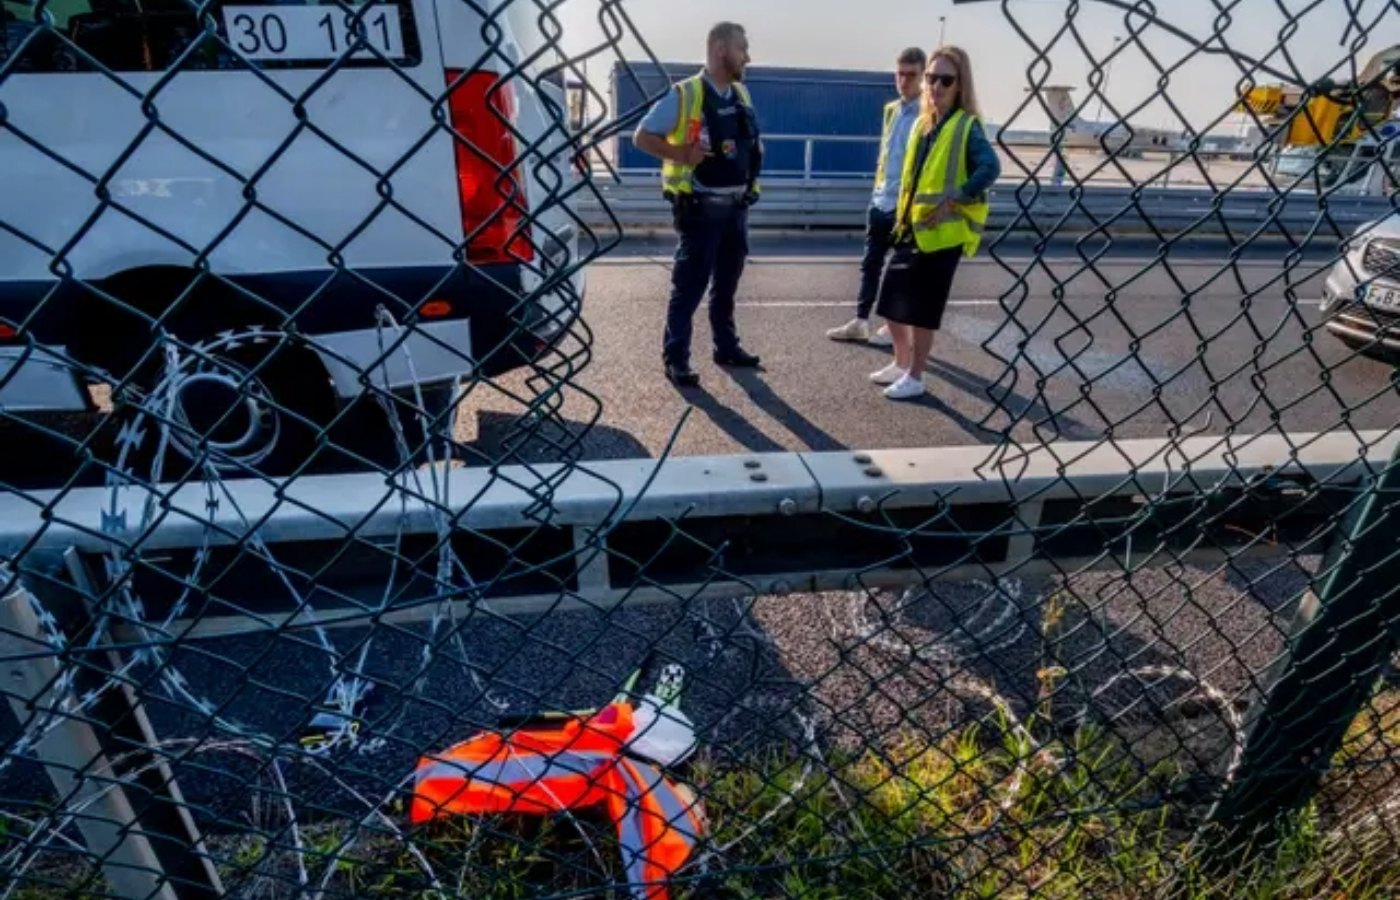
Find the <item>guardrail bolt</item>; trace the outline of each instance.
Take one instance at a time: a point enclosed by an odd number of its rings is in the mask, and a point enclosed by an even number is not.
[[[765,473],[759,472],[755,472],[750,475],[750,479],[754,482],[762,483],[767,481],[768,477]]]
[[[748,469],[752,470],[761,468],[762,464],[759,460],[753,459],[745,460],[744,466]]]
[[[797,513],[798,509],[797,503],[791,498],[785,498],[780,503],[778,508],[781,515],[786,516],[793,516]]]
[[[787,580],[779,580],[772,583],[770,593],[775,595],[784,596],[792,593],[792,586]]]
[[[861,453],[854,456],[854,460],[857,464],[864,465],[869,465],[873,461],[870,455]]]
[[[875,478],[883,477],[884,473],[880,467],[871,465],[864,470],[866,475]]]
[[[866,496],[862,496],[857,500],[856,507],[860,513],[866,514],[873,513],[876,509],[876,504],[872,497]]]

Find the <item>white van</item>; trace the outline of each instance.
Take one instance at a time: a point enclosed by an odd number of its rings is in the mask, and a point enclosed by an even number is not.
[[[37,22],[32,0],[0,1],[0,411],[92,410],[88,384],[105,381],[136,402],[160,394],[175,448],[192,457],[206,447],[224,468],[274,471],[297,466],[327,424],[355,421],[343,408],[367,405],[366,384],[405,396],[415,380],[439,398],[458,375],[490,377],[541,359],[578,316],[584,284],[577,263],[577,220],[558,199],[574,179],[563,91],[527,65],[540,27],[536,4],[498,0],[213,0],[49,0]],[[161,327],[178,338],[175,370],[154,336]],[[333,439],[354,445],[359,437],[342,429]]]

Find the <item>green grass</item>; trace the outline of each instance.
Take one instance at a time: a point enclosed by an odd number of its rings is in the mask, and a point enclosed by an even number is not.
[[[1238,898],[1252,900],[1393,898],[1400,883],[1400,850],[1383,842],[1360,848],[1327,837],[1331,827],[1315,804],[1298,817],[1275,847],[1225,875],[1207,875],[1189,843],[1202,809],[1183,800],[1169,802],[1190,773],[1177,761],[1165,758],[1148,767],[1139,762],[1136,743],[1102,731],[1082,730],[1070,739],[1031,746],[1026,731],[991,722],[931,741],[906,736],[879,753],[871,751],[818,764],[801,755],[778,753],[736,761],[706,755],[689,766],[688,779],[704,799],[714,846],[725,849],[704,877],[692,871],[673,897],[812,898],[952,897],[957,898]],[[417,838],[451,895],[514,898],[550,893],[600,896],[621,877],[617,848],[605,819],[583,821],[500,820],[485,825],[459,819],[434,826]],[[426,886],[416,867],[400,851],[392,864],[365,864],[336,884],[360,897],[423,895]],[[1344,766],[1328,786],[1334,792],[1349,774]]]
[[[1366,815],[1400,800],[1400,692],[1377,696],[1354,726],[1316,802],[1289,824],[1276,845],[1225,874],[1207,874],[1190,843],[1204,809],[1188,790],[1193,772],[1184,755],[1162,752],[1166,736],[1087,729],[1054,738],[1043,720],[1019,726],[994,718],[932,740],[910,732],[876,750],[816,760],[792,750],[736,759],[704,753],[683,774],[703,799],[714,850],[707,872],[689,871],[671,894],[679,898],[1044,898],[1306,900],[1379,900],[1400,895],[1400,849],[1387,837],[1393,821]],[[621,864],[611,824],[598,813],[569,818],[451,819],[413,833],[413,844],[437,875],[442,896],[514,898],[548,895],[620,897]],[[393,836],[329,822],[304,828],[305,862],[314,885],[337,858],[330,896],[434,897],[419,861]],[[289,896],[297,874],[293,854],[249,836],[211,838],[211,848],[225,860],[224,877],[246,895]],[[31,900],[64,895],[56,889],[34,884],[13,894]],[[403,823],[402,807],[386,813]]]

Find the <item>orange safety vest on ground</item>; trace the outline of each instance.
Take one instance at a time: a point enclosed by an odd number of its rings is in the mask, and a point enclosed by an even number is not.
[[[690,789],[666,777],[655,765],[623,754],[636,729],[632,705],[615,701],[589,717],[569,717],[561,725],[524,728],[509,733],[483,732],[441,754],[423,757],[418,764],[409,816],[414,825],[449,815],[482,815],[500,813],[551,814],[603,805],[615,823],[633,896],[642,900],[665,900],[670,895],[665,884],[688,862],[704,831],[703,811]]]

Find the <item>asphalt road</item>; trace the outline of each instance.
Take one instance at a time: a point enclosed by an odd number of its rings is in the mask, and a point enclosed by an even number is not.
[[[1160,261],[1143,245],[1087,263],[1069,246],[1051,248],[1039,259],[1023,244],[965,261],[956,278],[953,299],[925,371],[930,393],[917,403],[891,403],[865,377],[888,362],[886,350],[830,342],[823,332],[852,316],[860,245],[854,238],[756,239],[740,291],[738,320],[743,343],[765,361],[761,372],[724,370],[712,364],[705,311],[696,314],[695,364],[703,379],[701,390],[680,392],[661,376],[660,345],[669,282],[670,242],[660,236],[623,245],[589,268],[585,307],[592,358],[561,392],[562,415],[585,458],[656,456],[663,451],[689,407],[694,409],[676,436],[673,453],[686,454],[967,445],[1016,439],[1080,439],[1152,437],[1183,431],[1210,433],[1392,427],[1400,417],[1392,365],[1360,356],[1321,329],[1317,304],[1327,260],[1316,256],[1283,269],[1279,248],[1251,253],[1232,265],[1217,244],[1185,248]],[[521,378],[506,378],[504,392],[485,387],[468,398],[457,434],[482,456],[539,459],[556,452],[564,434],[518,421],[531,393]]]
[[[1400,419],[1393,365],[1360,356],[1321,329],[1317,303],[1327,262],[1324,251],[1287,263],[1278,244],[1251,249],[1232,264],[1218,242],[1174,247],[1164,258],[1151,243],[1117,241],[1111,248],[1054,244],[1038,255],[1026,241],[1004,245],[964,262],[955,280],[954,295],[926,368],[929,395],[912,403],[891,403],[866,378],[890,359],[886,349],[831,343],[823,332],[853,315],[860,248],[859,236],[756,236],[740,292],[738,318],[743,343],[765,361],[761,371],[721,370],[711,362],[707,315],[697,312],[693,359],[704,380],[699,390],[679,391],[662,377],[660,345],[669,288],[671,239],[665,234],[631,239],[589,266],[584,314],[545,375],[518,372],[471,387],[455,429],[465,463],[659,457],[674,439],[672,452],[683,455],[992,444],[1000,441],[1155,437],[1175,433],[1252,433],[1280,427],[1294,431],[1392,427]],[[18,487],[102,482],[102,468],[88,465],[75,479],[69,441],[85,439],[92,421],[45,424],[69,436],[44,444],[42,428],[3,423],[0,437],[11,450],[4,481]]]

